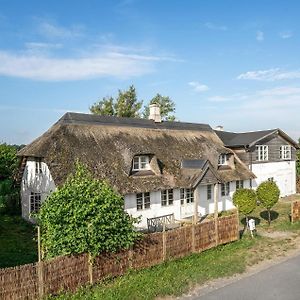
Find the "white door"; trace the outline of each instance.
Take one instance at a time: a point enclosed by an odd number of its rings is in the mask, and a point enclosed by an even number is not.
[[[180,191],[181,207],[180,211],[181,215],[181,219],[182,218],[190,217],[194,215],[194,197],[192,189],[185,189],[181,188]]]

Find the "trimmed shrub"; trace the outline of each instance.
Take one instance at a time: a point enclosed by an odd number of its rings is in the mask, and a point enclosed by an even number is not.
[[[238,211],[244,215],[245,215],[246,219],[247,219],[249,214],[255,209],[256,205],[256,201],[257,199],[255,191],[251,189],[243,188],[235,191],[233,195],[233,202],[236,207],[237,207]]]
[[[261,183],[258,187],[256,192],[257,196],[263,207],[267,209],[268,213],[268,222],[270,226],[271,219],[271,215],[270,211],[273,206],[278,202],[280,194],[280,191],[277,185],[274,181],[266,181]]]
[[[112,189],[106,182],[94,179],[89,171],[81,164],[77,162],[75,174],[71,175],[62,187],[60,187],[48,197],[43,204],[37,217],[41,227],[41,237],[43,249],[47,258],[56,256],[87,252],[94,256],[102,252],[115,252],[119,250],[129,248],[141,234],[135,231],[134,224],[138,220],[128,215],[124,210],[124,199]]]

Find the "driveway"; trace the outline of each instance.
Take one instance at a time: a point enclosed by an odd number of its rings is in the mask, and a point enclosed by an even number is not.
[[[186,298],[193,300],[235,300],[251,300],[255,299],[272,300],[276,299],[291,300],[300,300],[300,255],[296,256],[276,265],[274,265],[260,272],[241,279],[222,287],[212,290],[204,291],[200,290],[198,294]]]

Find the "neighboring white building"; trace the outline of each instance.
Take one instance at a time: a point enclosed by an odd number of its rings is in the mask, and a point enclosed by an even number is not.
[[[138,226],[143,228],[147,227],[147,218],[160,217],[165,215],[174,214],[175,219],[181,219],[193,216],[198,217],[214,212],[216,202],[219,211],[226,210],[233,208],[232,195],[237,188],[250,187],[250,181],[256,177],[233,151],[226,147],[209,125],[178,122],[162,121],[156,106],[150,108],[150,120],[112,117],[72,113],[67,113],[45,133],[19,152],[22,162],[22,180],[21,184],[22,212],[23,217],[30,221],[34,221],[31,214],[39,209],[40,205],[55,188],[63,184],[68,176],[74,170],[74,164],[77,159],[86,165],[96,178],[107,180],[112,187],[124,197],[124,209],[130,214],[136,217],[141,216],[141,222]]]
[[[279,188],[281,196],[288,196],[296,193],[296,151],[299,147],[298,144],[280,129],[274,129],[270,130],[239,133],[227,132],[220,130],[214,130],[222,140],[225,146],[231,148],[256,176],[256,179],[252,180],[251,187],[256,188],[262,182],[268,180],[275,181]]]

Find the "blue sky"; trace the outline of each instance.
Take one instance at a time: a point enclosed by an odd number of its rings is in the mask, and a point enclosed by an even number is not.
[[[267,1],[193,0],[182,1],[172,0],[76,1],[13,1],[0,0],[0,141],[10,143],[29,143],[45,131],[67,111],[88,112],[89,106],[102,97],[117,94],[117,89],[125,89],[134,83],[140,99],[147,103],[157,92],[171,97],[176,102],[176,115],[180,121],[207,123],[214,127],[222,124],[227,131],[247,131],[279,127],[296,139],[300,136],[300,127],[297,122],[300,109],[300,34],[300,1]]]

